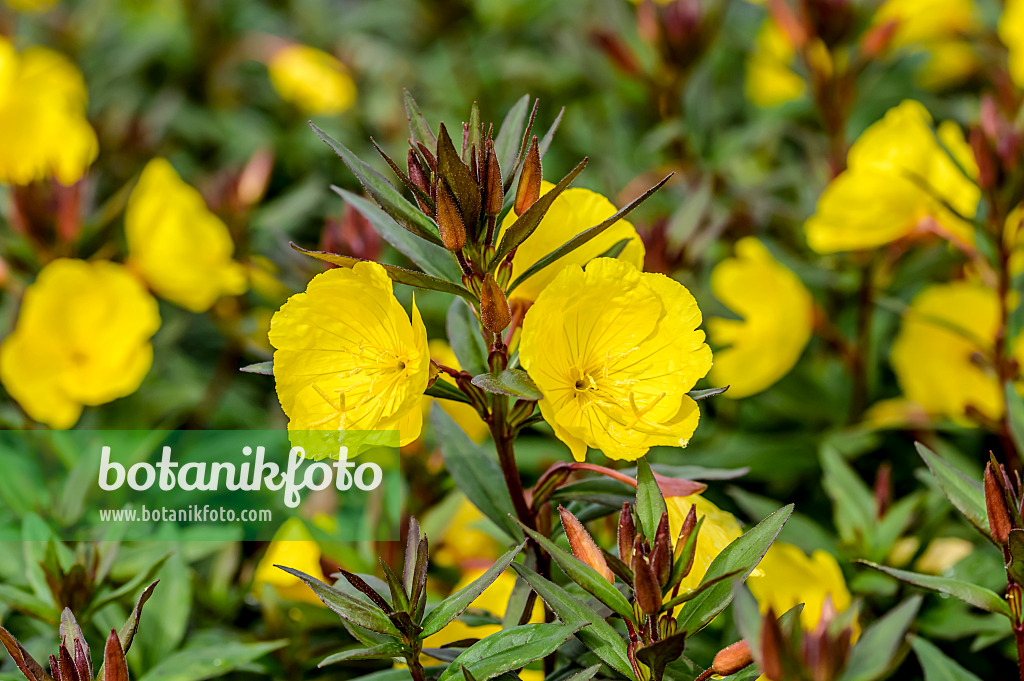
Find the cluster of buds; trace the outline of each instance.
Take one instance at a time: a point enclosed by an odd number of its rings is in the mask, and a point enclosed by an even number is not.
[[[144,590],[131,614],[120,632],[112,628],[105,644],[102,665],[95,674],[90,648],[77,621],[69,608],[63,610],[59,629],[60,643],[57,654],[49,656],[49,674],[28,652],[20,642],[5,629],[0,626],[0,640],[11,656],[18,668],[28,681],[128,681],[129,677],[126,656],[139,625],[142,608],[156,586],[155,582]]]

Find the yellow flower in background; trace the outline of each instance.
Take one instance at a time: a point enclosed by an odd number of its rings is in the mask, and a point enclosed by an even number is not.
[[[927,59],[920,74],[922,82],[926,87],[942,87],[960,82],[978,67],[978,59],[966,38],[980,30],[980,23],[977,17],[973,0],[887,0],[874,14],[873,24],[877,26],[896,21],[896,27],[889,44],[890,49],[927,53]]]
[[[41,270],[36,280],[26,291],[15,329],[0,346],[0,377],[7,391],[34,420],[59,429],[69,428],[77,422],[84,406],[96,406],[130,394],[136,390],[149,370],[153,353],[150,339],[160,326],[157,302],[127,269],[115,262],[57,259]]]
[[[698,494],[685,497],[667,497],[666,502],[669,519],[670,537],[674,540],[679,537],[683,522],[692,507],[696,507],[697,520],[704,517],[697,539],[693,564],[690,572],[681,582],[681,590],[692,589],[698,586],[714,559],[733,541],[742,535],[742,530],[736,518],[730,513],[721,509]]]
[[[916,296],[904,314],[900,328],[891,348],[890,362],[905,397],[923,407],[930,415],[965,422],[965,409],[971,405],[989,419],[1000,419],[1003,413],[1003,396],[992,365],[993,344],[999,323],[999,306],[996,292],[980,283],[962,281],[948,284],[933,285]],[[1024,347],[1019,340],[1015,345],[1013,354],[1020,360],[1024,359]]]
[[[919,572],[937,575],[943,575],[960,561],[972,553],[975,548],[973,543],[965,539],[957,537],[937,537],[931,541],[916,562],[915,569]]]
[[[26,12],[42,12],[51,8],[56,4],[56,0],[4,0],[4,4],[17,11]]]
[[[1006,0],[1002,15],[998,25],[998,34],[1002,41],[1007,47],[1009,51],[1009,68],[1011,76],[1019,87],[1024,88],[1024,0]]]
[[[473,441],[478,443],[483,441],[490,431],[488,426],[481,418],[478,412],[470,404],[448,400],[436,400],[432,397],[424,396],[423,401],[424,416],[426,417],[432,404],[437,402],[440,406]],[[461,369],[454,353],[448,343],[440,339],[431,339],[428,344],[430,357],[439,363],[454,369]]]
[[[701,313],[694,298],[683,285],[663,275],[643,273],[626,261],[597,257],[584,268],[570,264],[547,286],[525,316],[520,346],[520,362],[544,394],[539,403],[543,416],[579,462],[585,459],[588,446],[602,450],[609,458],[634,460],[645,454],[652,445],[685,446],[696,428],[699,417],[698,405],[686,394],[711,367],[711,352],[700,329]]]
[[[617,212],[615,206],[601,194],[582,188],[569,188],[556,198],[535,231],[517,249],[512,262],[512,281],[542,258],[582,232],[597,225]],[[631,223],[620,219],[597,237],[553,263],[517,287],[510,295],[511,300],[534,301],[566,265],[573,264],[581,266],[606,252],[622,239],[630,239],[618,257],[643,270],[645,251],[642,241]],[[511,210],[501,225],[499,236],[517,219]],[[545,180],[541,185],[541,195],[545,194],[555,186]]]
[[[851,147],[848,154],[848,168],[828,185],[818,201],[816,212],[804,225],[810,248],[821,253],[875,248],[909,235],[925,220],[934,220],[956,239],[968,243],[973,242],[972,227],[944,207],[937,196],[968,218],[974,215],[980,198],[980,190],[971,178],[978,176],[971,151],[959,127],[948,120],[939,125],[935,133],[931,128],[931,117],[921,103],[908,100],[889,110],[883,118],[869,127]],[[946,148],[972,177],[966,177],[946,152]],[[922,182],[931,188],[931,193],[922,186]]]
[[[392,283],[381,265],[371,262],[359,262],[351,269],[336,267],[314,277],[304,293],[293,295],[272,318],[269,340],[274,347],[274,372],[279,400],[293,430],[398,430],[401,446],[416,440],[422,428],[421,400],[430,376],[430,359],[425,328],[414,302],[411,319],[393,294]]]
[[[222,295],[239,295],[247,289],[247,279],[244,267],[232,259],[234,244],[225,224],[209,210],[199,192],[183,181],[167,159],[157,158],[148,162],[137,184],[131,192],[125,212],[125,228],[128,251],[128,264],[140,274],[158,295],[194,312],[206,312]]]
[[[307,113],[324,115],[342,113],[351,107],[356,97],[356,86],[345,66],[329,53],[304,45],[294,44],[276,51],[271,57],[267,65],[271,83],[281,97]]]
[[[263,557],[258,564],[253,577],[253,591],[258,594],[262,592],[264,586],[272,586],[280,597],[287,600],[322,605],[322,601],[314,593],[301,579],[274,566],[281,565],[296,569],[327,583],[331,582],[324,574],[320,563],[321,549],[301,519],[289,518],[276,531]]]
[[[41,47],[30,47],[19,53],[10,41],[0,35],[0,182],[21,185],[52,178],[65,185],[72,185],[81,178],[98,154],[97,138],[86,117],[87,91],[82,75],[75,65],[57,52]]]
[[[740,316],[741,320],[714,318],[708,320],[708,330],[711,341],[727,348],[716,352],[715,363],[710,375],[711,383],[716,386],[731,386],[725,395],[734,398],[742,398],[762,391],[787,374],[797,362],[811,336],[813,324],[813,298],[796,275],[779,263],[757,239],[749,237],[736,243],[736,257],[726,259],[715,267],[711,275],[711,287],[715,296]]]
[[[852,599],[838,562],[830,553],[822,550],[815,551],[809,556],[798,547],[777,540],[771,546],[759,564],[759,570],[748,578],[747,584],[758,602],[760,610],[764,614],[770,607],[777,617],[799,604],[805,604],[800,616],[802,628],[806,631],[813,630],[820,621],[826,598],[830,599],[835,610],[840,613],[852,607]]]
[[[490,522],[468,499],[462,496],[453,516],[448,523],[440,544],[434,553],[433,560],[437,565],[445,567],[464,567],[478,561],[493,562],[505,551],[493,535],[482,528]]]
[[[763,23],[756,37],[753,50],[748,58],[745,83],[747,96],[755,104],[762,107],[773,107],[800,98],[806,89],[803,78],[792,70],[792,63],[795,56],[795,50],[785,34],[774,20],[768,18]]]

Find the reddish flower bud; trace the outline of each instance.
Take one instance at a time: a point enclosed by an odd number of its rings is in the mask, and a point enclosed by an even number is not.
[[[504,197],[502,177],[496,153],[494,149],[493,141],[487,140],[486,145],[485,180],[483,208],[486,216],[497,216],[503,207]]]
[[[1000,544],[1004,544],[1008,541],[1009,533],[1012,528],[1009,511],[1007,507],[1005,494],[1000,480],[995,471],[992,463],[988,461],[984,475],[984,488],[986,507],[990,531],[993,539]]]
[[[540,191],[542,175],[542,168],[537,136],[534,136],[523,164],[514,205],[515,215],[522,215],[535,203],[540,196]]]
[[[722,676],[729,676],[741,670],[753,662],[749,646],[746,641],[741,640],[728,646],[720,651],[715,657],[712,664],[712,669],[715,674]]]
[[[636,537],[636,531],[631,507],[628,502],[623,502],[623,507],[619,518],[617,539],[618,539],[619,558],[627,565],[631,564],[633,549],[633,544]]]
[[[601,551],[583,525],[574,515],[559,504],[558,509],[563,527],[569,542],[573,554],[598,572],[610,583],[614,583],[614,576],[607,564]]]
[[[662,602],[662,593],[653,569],[645,556],[639,551],[634,551],[631,568],[634,574],[634,582],[633,586],[635,598],[637,603],[645,614],[650,615],[656,614],[660,609]]]
[[[660,585],[665,587],[671,574],[673,559],[673,552],[670,540],[668,514],[663,513],[656,532],[655,538],[652,545],[651,562],[652,567]]]
[[[466,232],[461,213],[454,198],[444,182],[439,182],[437,189],[437,211],[436,218],[442,242],[449,251],[458,252],[466,245]]]
[[[496,334],[501,333],[509,324],[511,320],[511,311],[504,292],[489,272],[482,281],[480,296],[480,315],[481,321],[486,328]]]
[[[761,670],[764,676],[771,681],[785,681],[783,665],[782,661],[784,656],[783,645],[783,635],[773,610],[770,606],[763,618],[761,633]]]

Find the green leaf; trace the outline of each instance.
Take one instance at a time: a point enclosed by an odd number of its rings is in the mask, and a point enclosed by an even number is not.
[[[911,634],[910,639],[911,645],[924,671],[925,681],[981,681],[980,678],[943,653],[938,647],[925,639]]]
[[[1005,565],[1008,578],[1018,584],[1024,583],[1024,530],[1020,529],[1011,529],[1008,534],[1007,551],[1009,556]]]
[[[475,296],[463,287],[431,275],[382,263],[377,263],[384,269],[391,280],[403,284],[424,289],[440,291],[461,296],[472,302],[476,302]],[[364,259],[319,251],[313,251],[302,248],[294,243],[289,243],[293,249],[308,256],[343,267],[352,268],[357,262],[372,262]]]
[[[564,622],[571,621],[585,621],[589,624],[576,633],[576,637],[606,664],[633,681],[636,679],[628,658],[626,643],[608,622],[583,601],[524,565],[513,562],[512,566],[521,577],[528,582],[556,616]]]
[[[554,135],[558,128],[565,112],[565,107],[563,106],[547,131],[539,141],[538,148],[540,154],[542,158],[545,156],[553,140]]]
[[[395,642],[386,642],[375,646],[357,648],[340,652],[327,657],[318,664],[318,668],[339,662],[352,660],[383,659],[402,657],[409,650],[408,646]]]
[[[309,575],[290,567],[274,565],[300,579],[308,585],[322,602],[338,615],[352,623],[375,632],[395,636],[399,635],[398,630],[388,617],[380,610],[363,601],[342,592]]]
[[[631,605],[618,589],[593,568],[572,554],[564,550],[548,538],[520,523],[526,533],[540,545],[566,574],[570,579],[596,598],[618,615],[635,624],[635,615]]]
[[[364,217],[381,237],[397,250],[403,254],[429,275],[453,282],[461,281],[462,272],[458,264],[449,251],[442,247],[414,235],[402,228],[374,203],[358,195],[332,184],[331,189],[340,196]]]
[[[511,563],[525,545],[525,541],[504,554],[493,565],[478,578],[462,589],[443,600],[426,616],[422,623],[423,629],[421,636],[425,638],[441,630],[468,608],[472,602],[478,598]]]
[[[931,590],[951,596],[983,610],[1011,617],[1010,609],[1005,599],[990,590],[972,583],[956,579],[931,575],[920,574],[876,564],[868,561],[860,560],[859,562],[881,571],[903,581]]]
[[[251,364],[239,369],[243,372],[272,376],[273,376],[273,360]]]
[[[780,509],[760,522],[726,547],[713,561],[702,580],[702,584],[719,578],[728,573],[736,573],[731,577],[720,581],[688,603],[677,620],[679,628],[687,631],[691,636],[700,630],[726,608],[732,599],[732,589],[735,584],[743,581],[753,571],[781,530],[793,510],[792,504]]]
[[[638,649],[636,653],[638,660],[652,669],[654,678],[661,678],[666,666],[681,656],[685,648],[686,631],[679,631],[671,635]]]
[[[151,564],[143,571],[117,589],[109,592],[102,593],[96,597],[89,607],[88,612],[92,613],[112,602],[117,601],[128,595],[138,592],[143,584],[150,583],[150,587],[146,590],[151,593],[155,585],[154,578],[172,554],[168,553]]]
[[[576,622],[571,624],[550,623],[546,624],[530,624],[495,633],[477,642],[457,657],[440,676],[438,681],[449,681],[462,673],[465,666],[476,680],[485,681],[506,672],[519,669],[552,653],[577,631],[584,626],[586,622]]]
[[[981,483],[971,479],[947,462],[926,446],[918,442],[914,444],[918,452],[926,464],[950,503],[962,513],[971,525],[991,541],[988,524],[984,493]]]
[[[865,630],[851,653],[850,659],[840,681],[871,681],[882,678],[890,669],[903,642],[907,630],[911,624],[921,604],[921,596],[915,596],[905,601]]]
[[[725,393],[729,389],[729,385],[724,387],[699,390],[693,390],[688,392],[687,395],[693,400],[698,401]]]
[[[249,664],[270,652],[281,648],[288,644],[287,639],[269,642],[255,643],[227,642],[211,645],[187,647],[166,657],[141,677],[139,681],[199,681],[220,676],[242,666]]]
[[[554,187],[542,196],[522,215],[511,225],[505,231],[489,266],[492,267],[499,263],[513,250],[529,237],[536,229],[554,201],[571,183],[582,171],[589,160],[585,158]]]
[[[471,404],[470,399],[455,386],[438,377],[433,384],[425,390],[425,394],[432,397]]]
[[[519,99],[507,113],[494,140],[495,151],[502,174],[505,185],[507,188],[516,170],[515,163],[521,145],[525,120],[531,97],[527,94]]]
[[[474,375],[488,372],[488,349],[481,332],[481,326],[475,315],[472,307],[464,300],[456,298],[449,307],[446,319],[446,330],[450,345],[459,363],[461,369]]]
[[[649,540],[654,538],[663,514],[667,512],[667,506],[663,494],[645,457],[637,460],[637,473],[636,508],[644,534]]]
[[[480,511],[517,541],[521,541],[523,536],[518,526],[510,516],[515,514],[513,503],[500,468],[495,460],[481,447],[472,441],[452,419],[437,405],[433,405],[431,417],[441,448],[446,468],[457,486]]]
[[[1009,424],[1012,438],[1018,452],[1024,452],[1024,400],[1018,392],[1014,383],[1010,381],[1005,384],[1005,395],[1008,411]]]
[[[525,400],[540,400],[544,395],[525,371],[517,368],[503,370],[500,374],[483,373],[473,377],[472,384],[488,392],[507,395]]]
[[[53,605],[30,593],[8,584],[0,584],[0,602],[16,611],[27,613],[45,621],[54,622],[58,621],[59,613]]]
[[[414,99],[411,94],[407,89],[403,89],[403,102],[409,124],[410,132],[413,141],[422,143],[429,148],[434,148],[436,145],[436,138]]]
[[[670,174],[625,207],[597,225],[585,230],[543,257],[516,278],[508,288],[508,294],[522,283],[564,256],[580,247],[599,235],[628,214],[661,187],[673,175]],[[528,210],[520,219],[530,214]]]
[[[875,522],[875,499],[870,490],[834,447],[825,445],[821,450],[821,459],[823,472],[822,483],[827,494],[833,500],[836,526],[843,540],[851,544],[860,545],[867,541]]]
[[[320,139],[330,146],[356,176],[366,191],[387,215],[394,219],[396,223],[416,236],[440,246],[442,245],[436,226],[417,206],[409,202],[384,176],[371,166],[357,157],[353,152],[312,123],[309,124]]]

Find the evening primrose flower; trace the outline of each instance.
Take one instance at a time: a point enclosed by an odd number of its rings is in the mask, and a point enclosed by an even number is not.
[[[758,240],[750,236],[736,243],[736,257],[727,259],[716,266],[711,275],[712,291],[724,304],[741,316],[742,320],[715,318],[708,320],[709,336],[714,343],[729,347],[718,352],[710,377],[714,386],[731,386],[725,396],[739,399],[764,390],[788,373],[796,363],[810,338],[813,324],[813,298],[796,275],[779,263]]]
[[[167,159],[157,158],[148,162],[137,184],[130,193],[125,216],[125,230],[129,254],[128,262],[147,282],[158,295],[194,312],[207,311],[222,295],[239,295],[247,288],[245,268],[232,259],[234,244],[225,224],[209,210],[199,192],[183,181]]]
[[[804,604],[800,617],[802,628],[806,631],[813,631],[820,621],[827,598],[838,613],[844,612],[851,607],[852,599],[838,562],[830,553],[818,549],[809,556],[796,546],[776,540],[759,563],[759,570],[748,578],[747,583],[758,602],[760,610],[763,614],[771,608],[777,615],[783,613],[800,604]]]
[[[512,281],[542,258],[580,233],[599,224],[617,212],[615,206],[602,195],[584,188],[569,188],[556,198],[535,231],[518,247],[512,261]],[[592,259],[601,255],[621,240],[629,240],[617,259],[631,263],[639,269],[643,268],[645,251],[642,241],[633,226],[625,220],[619,220],[598,236],[534,275],[512,291],[509,300],[534,301],[545,287],[551,283],[564,266],[571,264],[582,266]],[[500,235],[517,219],[511,210],[502,223]],[[555,186],[545,181],[540,184],[542,196]]]
[[[42,47],[30,47],[19,53],[10,41],[0,35],[0,182],[21,185],[52,178],[65,185],[72,185],[80,179],[98,154],[97,138],[86,118],[87,91],[83,77],[74,64],[58,53]]]
[[[916,296],[903,316],[901,326],[891,348],[890,362],[905,397],[924,408],[930,415],[965,422],[966,407],[971,406],[989,419],[996,420],[1002,417],[1004,407],[1002,393],[992,365],[994,340],[999,324],[999,304],[996,292],[982,283],[961,281],[948,284],[933,285]],[[1024,345],[1018,338],[1012,353],[1019,361],[1024,360]]]
[[[280,597],[286,600],[313,604],[318,606],[323,604],[313,591],[299,578],[275,566],[285,565],[310,575],[323,582],[331,583],[324,574],[320,561],[322,553],[320,547],[300,518],[288,518],[276,531],[263,557],[259,562],[254,574],[252,588],[257,595],[262,592],[264,586],[271,586]]]
[[[742,535],[742,530],[737,520],[731,513],[721,510],[714,504],[698,494],[684,497],[665,497],[669,521],[670,537],[675,538],[679,536],[683,524],[691,508],[695,506],[697,519],[704,518],[697,538],[693,563],[691,570],[681,581],[681,590],[693,589],[698,586],[714,559],[732,542]]]
[[[96,406],[130,394],[137,389],[150,368],[153,352],[149,339],[161,325],[157,303],[132,274],[121,265],[104,261],[92,262],[70,259],[57,259],[45,266],[25,294],[15,329],[0,346],[0,379],[7,391],[33,419],[57,429],[69,428],[77,422],[84,406]]]
[[[399,430],[401,446],[418,438],[422,425],[421,398],[429,382],[430,360],[425,327],[414,302],[411,320],[393,294],[392,283],[382,266],[373,262],[359,262],[352,268],[334,268],[315,276],[304,293],[294,294],[272,318],[269,340],[276,349],[273,362],[278,396],[291,430]]]
[[[356,94],[355,84],[344,65],[330,54],[305,45],[293,44],[275,51],[267,65],[271,83],[280,96],[306,113],[324,115],[341,113],[352,107]]]
[[[930,87],[941,87],[961,81],[978,67],[978,59],[966,38],[980,30],[980,25],[973,0],[886,0],[875,13],[872,22],[877,27],[895,21],[896,27],[889,42],[890,49],[916,53],[925,52],[926,59],[920,75],[923,85]]]
[[[745,83],[747,96],[754,104],[766,108],[778,106],[801,97],[805,90],[804,79],[791,68],[796,53],[788,38],[775,21],[768,17],[763,23],[755,39],[754,48],[748,58]]]
[[[805,224],[806,239],[813,250],[824,253],[875,248],[909,235],[922,225],[929,225],[964,243],[974,241],[971,225],[946,208],[943,200],[960,214],[969,217],[974,216],[980,197],[980,190],[972,180],[978,172],[970,149],[957,125],[946,120],[934,132],[931,128],[931,118],[924,106],[915,101],[907,100],[887,112],[883,118],[869,127],[851,147],[848,156],[848,168],[830,183],[819,199],[816,212]],[[971,175],[965,177],[961,167]]]
[[[697,425],[700,410],[687,393],[711,368],[711,352],[700,329],[701,313],[695,300],[684,286],[661,274],[642,273],[630,263],[608,258],[595,258],[584,268],[570,264],[547,286],[525,316],[520,346],[520,362],[544,394],[539,404],[543,416],[579,462],[585,459],[588,446],[602,450],[609,458],[635,460],[655,445],[685,446]]]
[[[1019,87],[1024,88],[1024,0],[1007,0],[1004,7],[998,26],[999,37],[1009,50],[1009,68],[1011,76]]]

